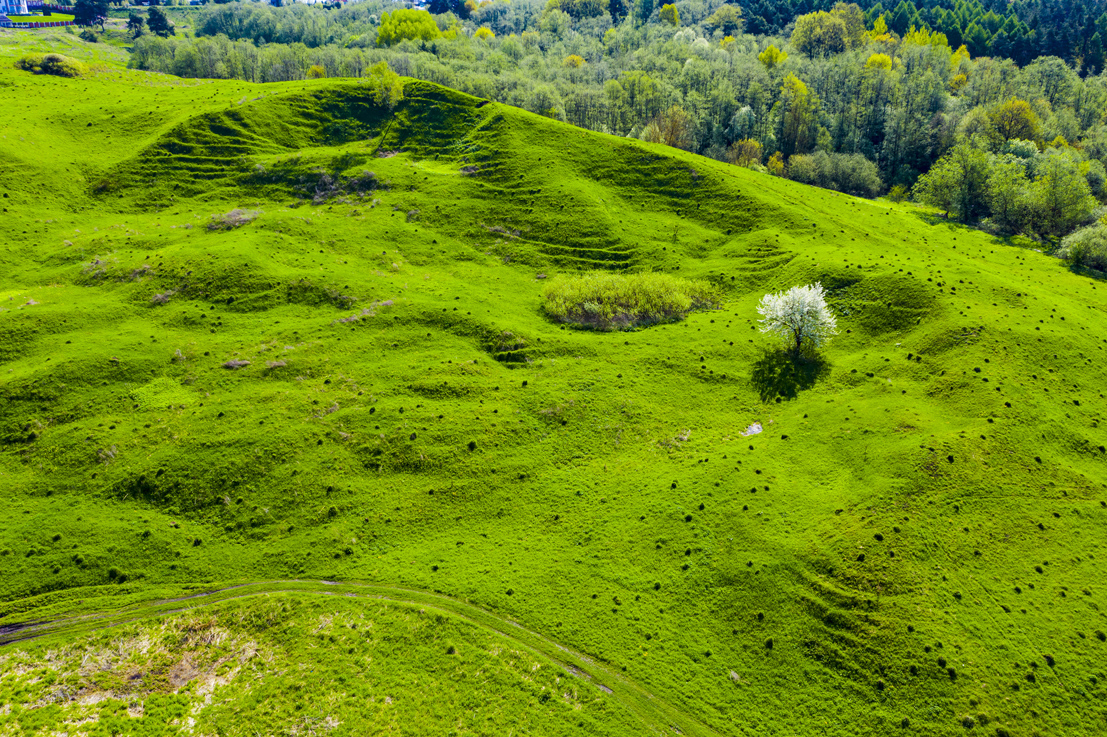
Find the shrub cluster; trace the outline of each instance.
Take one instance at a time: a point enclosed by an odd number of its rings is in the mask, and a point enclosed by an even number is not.
[[[854,195],[871,198],[879,195],[884,188],[877,165],[860,154],[829,153],[825,151],[818,151],[813,154],[794,154],[788,161],[786,177],[792,180]]]
[[[1071,262],[1073,266],[1090,268],[1101,271],[1107,271],[1107,224],[1098,222],[1092,226],[1078,230],[1063,239],[1055,255]]]
[[[86,65],[75,59],[60,54],[52,53],[43,54],[33,53],[19,58],[13,65],[18,69],[38,74],[46,74],[71,78],[84,76],[88,71]]]
[[[680,319],[690,311],[718,306],[720,296],[718,290],[709,283],[683,279],[671,275],[656,273],[644,273],[629,275],[601,272],[592,272],[578,276],[554,278],[543,291],[545,312],[557,321],[577,324],[601,330],[627,329],[640,325]]]

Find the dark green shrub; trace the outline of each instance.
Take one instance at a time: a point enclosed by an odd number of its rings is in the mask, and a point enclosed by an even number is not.
[[[1098,223],[1092,226],[1081,229],[1064,238],[1055,254],[1059,257],[1070,261],[1073,266],[1090,268],[1101,271],[1107,271],[1107,225]]]

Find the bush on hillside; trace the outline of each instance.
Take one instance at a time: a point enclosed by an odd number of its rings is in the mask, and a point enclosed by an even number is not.
[[[1056,252],[1056,256],[1070,261],[1073,266],[1090,268],[1101,271],[1107,271],[1107,225],[1099,222],[1089,227],[1078,230],[1062,240],[1060,246]]]
[[[751,139],[743,139],[732,144],[727,150],[727,159],[729,163],[745,167],[751,167],[755,165],[760,165],[763,158],[763,146],[759,141]]]
[[[603,272],[593,272],[577,276],[556,278],[544,289],[545,312],[557,321],[577,324],[601,330],[628,329],[638,325],[678,320],[692,310],[716,307],[720,297],[717,289],[709,283],[684,279],[666,274],[650,273],[626,275]]]
[[[371,67],[367,75],[367,83],[376,104],[386,107],[390,111],[394,109],[397,103],[403,99],[403,82],[400,76],[390,68],[386,62],[382,61]]]
[[[904,202],[908,199],[909,195],[908,189],[903,185],[897,184],[892,186],[887,194],[888,199],[896,203],[900,203]]]
[[[877,166],[860,154],[842,154],[819,151],[809,155],[793,155],[788,162],[787,175],[789,179],[862,197],[877,197],[884,187]]]
[[[50,53],[46,54],[27,54],[16,61],[14,65],[17,69],[38,74],[47,74],[57,76],[74,78],[85,75],[89,71],[83,63],[75,59],[59,54]]]

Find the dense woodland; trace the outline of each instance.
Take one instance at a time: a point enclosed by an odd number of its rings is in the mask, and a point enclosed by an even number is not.
[[[1100,3],[1074,4],[1055,27],[1045,25],[1061,11],[1056,3],[1013,3],[1005,16],[979,2],[918,7],[903,3],[890,10],[841,4],[788,19],[774,12],[772,20],[718,0],[683,0],[658,7],[649,0],[615,8],[619,0],[467,0],[435,0],[437,15],[372,0],[333,10],[240,3],[207,6],[198,18],[194,37],[138,36],[133,48],[133,67],[191,77],[231,77],[261,82],[291,80],[314,76],[363,76],[381,60],[401,75],[425,79],[595,130],[658,142],[813,184],[864,196],[913,194],[960,219],[982,221],[998,230],[1056,239],[1089,219],[1103,193],[1107,158],[1107,78],[1084,49],[1097,44],[1097,24],[1107,24]],[[994,213],[990,196],[968,207],[945,201],[950,180],[918,179],[965,148],[980,154],[973,187],[987,192],[991,170],[1000,164],[1018,163],[1027,182],[1007,177],[1022,194],[1011,212]],[[1064,162],[1070,186],[1079,186],[1065,215],[1042,216],[1036,184],[1051,161]],[[1001,45],[1004,28],[1027,43],[1006,55],[978,56],[972,51]],[[972,41],[975,27],[997,28],[985,42]],[[755,28],[782,34],[749,33]],[[1059,55],[1040,55],[1055,46]]]

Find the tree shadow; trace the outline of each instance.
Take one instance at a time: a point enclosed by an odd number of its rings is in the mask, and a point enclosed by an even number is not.
[[[936,212],[916,209],[910,213],[917,219],[930,226],[944,225],[954,231],[970,231],[991,237],[994,245],[1025,250],[1032,250],[1050,255],[1057,245],[1036,240],[1025,234],[1005,232],[996,233],[981,227],[978,222],[963,222]]]
[[[1103,271],[1084,266],[1070,265],[1069,270],[1074,274],[1099,281],[1103,281],[1107,280],[1107,271]]]
[[[778,397],[787,400],[795,398],[800,391],[808,389],[830,372],[830,364],[820,356],[804,354],[797,356],[790,351],[782,349],[765,351],[760,359],[754,363],[751,378],[751,384],[765,403]]]

